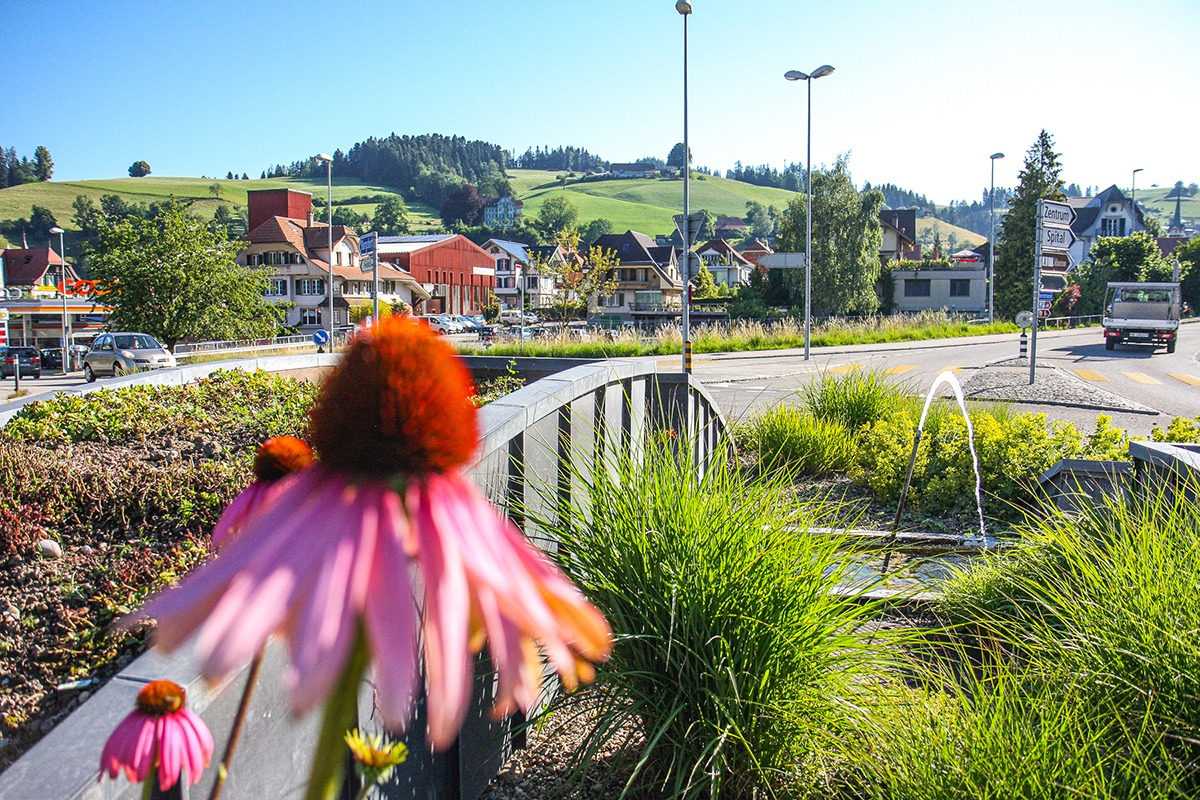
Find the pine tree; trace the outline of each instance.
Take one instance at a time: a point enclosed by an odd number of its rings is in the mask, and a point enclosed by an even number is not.
[[[1032,308],[1033,276],[1037,227],[1037,203],[1039,199],[1065,200],[1059,155],[1053,151],[1053,138],[1043,129],[1027,154],[1024,170],[1019,174],[1019,184],[1010,202],[1009,209],[1004,217],[996,248],[994,293],[997,317],[1013,318],[1020,310]]]
[[[37,181],[49,181],[53,173],[54,164],[49,150],[44,146],[38,146],[35,150],[34,171]]]

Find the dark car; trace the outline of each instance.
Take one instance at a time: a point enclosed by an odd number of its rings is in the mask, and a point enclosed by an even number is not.
[[[40,351],[41,362],[43,369],[54,370],[62,369],[63,364],[61,348],[45,348]]]
[[[8,348],[3,358],[2,367],[2,377],[12,377],[19,370],[22,377],[31,375],[35,378],[40,378],[42,371],[42,363],[39,351],[35,347],[16,346]]]

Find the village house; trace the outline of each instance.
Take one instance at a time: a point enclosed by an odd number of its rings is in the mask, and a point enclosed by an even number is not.
[[[339,225],[332,227],[333,250],[329,248],[330,228],[314,219],[311,194],[290,189],[248,191],[249,232],[244,239],[246,246],[237,254],[239,263],[269,271],[267,299],[279,303],[291,303],[287,324],[305,333],[329,328],[328,281],[332,279],[334,294],[332,327],[352,324],[351,308],[373,305],[373,276],[369,266],[365,273],[359,252],[359,237],[352,229]],[[381,259],[379,274],[379,297],[381,308],[405,303],[417,314],[431,294],[406,271]]]
[[[513,227],[520,224],[523,212],[523,202],[510,197],[502,197],[498,198],[486,198],[483,210],[483,225],[491,227]]]
[[[715,238],[697,247],[695,251],[713,276],[715,283],[724,285],[732,289],[741,284],[748,282],[755,265],[723,238]]]
[[[614,253],[618,263],[612,275],[617,284],[615,291],[610,295],[598,298],[597,323],[607,327],[629,323],[644,327],[654,327],[676,319],[681,314],[683,283],[679,270],[676,250],[670,246],[660,246],[646,234],[629,230],[622,234],[606,234],[598,238],[593,246]]]
[[[1075,209],[1076,217],[1070,228],[1076,239],[1069,249],[1073,262],[1077,264],[1086,259],[1093,244],[1101,237],[1126,237],[1137,231],[1146,231],[1143,212],[1114,185],[1093,197],[1071,197],[1066,200]]]
[[[495,290],[496,261],[493,255],[463,236],[455,234],[435,234],[431,235],[380,236],[376,247],[381,261],[416,280],[429,297],[426,313],[444,313],[458,315],[481,314]]]

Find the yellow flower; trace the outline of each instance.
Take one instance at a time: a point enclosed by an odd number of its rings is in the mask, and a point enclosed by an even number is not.
[[[373,786],[387,780],[392,770],[407,759],[407,746],[402,742],[385,744],[382,736],[378,734],[366,736],[357,728],[346,732],[344,739],[355,761],[357,770],[369,786]]]

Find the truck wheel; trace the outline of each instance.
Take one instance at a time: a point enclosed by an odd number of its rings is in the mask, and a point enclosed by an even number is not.
[[[1171,339],[1166,345],[1166,351],[1168,354],[1172,354],[1176,352],[1176,341]]]
[[[1106,350],[1111,351],[1115,349],[1115,345],[1116,343],[1115,339],[1110,338],[1105,340],[1105,344]]]

